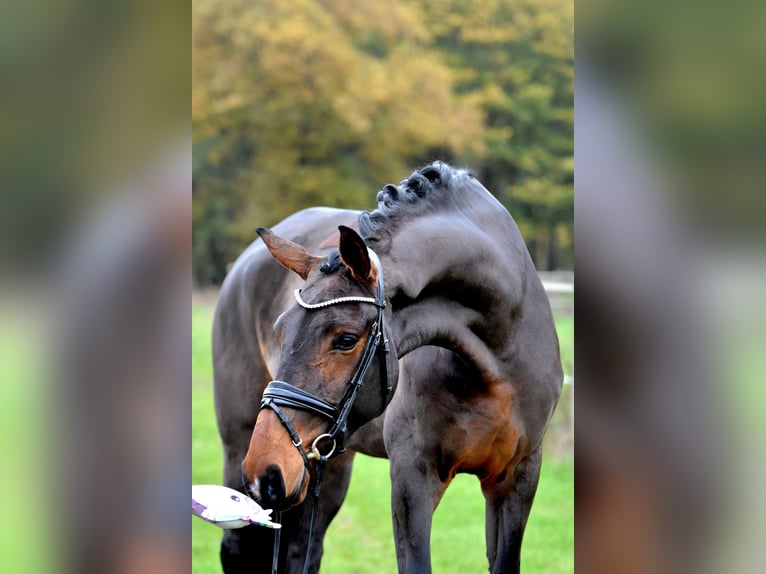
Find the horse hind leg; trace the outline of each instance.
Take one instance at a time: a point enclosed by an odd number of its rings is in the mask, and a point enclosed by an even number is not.
[[[482,483],[482,488],[486,503],[486,541],[490,572],[494,574],[518,574],[520,570],[520,556],[522,539],[539,480],[541,461],[541,449],[538,449],[518,464],[510,475],[499,483],[488,484]]]

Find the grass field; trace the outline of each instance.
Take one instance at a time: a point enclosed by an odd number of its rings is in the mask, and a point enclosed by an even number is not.
[[[390,490],[387,461],[357,455],[347,500],[327,533],[322,569],[324,574],[376,574],[396,572],[396,566],[390,514]],[[556,459],[549,456],[544,463],[539,488],[526,531],[522,556],[522,567],[525,572],[564,574],[574,572],[573,463],[570,455]],[[484,540],[484,503],[476,477],[459,475],[450,486],[434,517],[431,546],[434,572],[467,574],[487,571]],[[221,480],[222,455],[216,428],[213,405],[210,342],[212,304],[194,304],[192,308],[193,329],[192,335],[193,483],[219,484]],[[193,574],[219,573],[218,550],[221,530],[193,517],[192,522]],[[571,365],[573,321],[568,317],[557,324],[562,342],[564,365]]]

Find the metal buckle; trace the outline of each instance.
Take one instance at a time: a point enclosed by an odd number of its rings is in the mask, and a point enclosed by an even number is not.
[[[335,439],[328,433],[320,435],[313,441],[310,451],[307,455],[308,460],[319,460],[321,457],[326,459],[331,457],[335,451],[337,445]],[[327,454],[323,454],[319,451],[318,446],[319,441],[330,438],[332,441],[332,446]]]

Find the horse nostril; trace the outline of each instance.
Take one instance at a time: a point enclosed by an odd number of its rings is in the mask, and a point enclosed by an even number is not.
[[[251,484],[247,476],[243,470],[242,472],[242,483],[244,491],[246,494],[258,502],[261,496],[260,493],[260,482],[258,478],[255,478]]]
[[[260,492],[263,502],[268,505],[275,505],[285,500],[286,490],[284,480],[281,471],[277,465],[270,465],[266,470],[265,474],[260,480]]]

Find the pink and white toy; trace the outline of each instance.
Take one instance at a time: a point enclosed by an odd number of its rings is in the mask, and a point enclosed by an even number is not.
[[[192,514],[223,529],[233,529],[251,525],[257,525],[275,529],[281,528],[281,524],[272,522],[271,517],[272,510],[264,509],[252,499],[238,491],[224,486],[214,485],[192,485]]]

